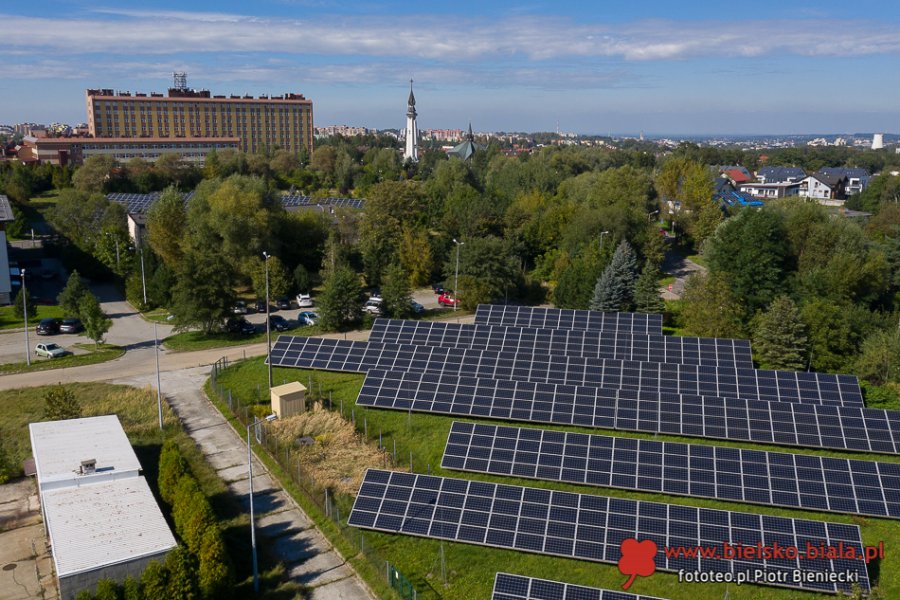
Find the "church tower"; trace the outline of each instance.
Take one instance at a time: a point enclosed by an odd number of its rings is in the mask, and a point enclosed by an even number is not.
[[[417,113],[415,107],[415,99],[412,87],[413,81],[411,78],[410,83],[410,92],[408,102],[406,133],[404,160],[410,160],[414,162],[418,162],[418,133],[416,121]]]

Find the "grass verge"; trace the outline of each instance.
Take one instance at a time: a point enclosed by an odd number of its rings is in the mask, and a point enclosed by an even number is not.
[[[51,359],[40,357],[33,357],[30,366],[25,362],[0,364],[0,374],[10,374],[51,370],[95,364],[117,359],[124,355],[125,349],[118,346],[107,344],[101,344],[98,349],[93,343],[83,343],[75,346],[88,350],[88,354],[70,354],[59,358]]]
[[[252,335],[245,335],[226,333],[205,334],[195,331],[176,333],[164,339],[163,343],[167,350],[175,352],[183,352],[205,350],[213,348],[245,345],[265,342],[266,338],[265,329]],[[324,331],[318,326],[297,327],[286,332],[272,332],[273,345],[279,335],[305,336],[321,335]]]
[[[37,310],[35,315],[30,309],[28,319],[29,327],[33,329],[41,319],[48,318],[64,318],[68,316],[64,312],[59,306],[53,305],[36,305]],[[13,305],[0,307],[0,330],[9,329],[20,329],[24,327],[24,319],[16,317]]]
[[[883,541],[886,548],[900,547],[900,530],[894,520],[816,512],[678,496],[459,472],[441,469],[440,462],[452,420],[477,422],[477,419],[456,419],[445,416],[372,409],[355,405],[355,401],[363,378],[359,375],[275,368],[272,375],[276,382],[296,380],[330,398],[336,408],[342,400],[344,415],[353,413],[358,430],[365,425],[371,438],[382,435],[389,451],[397,440],[399,462],[404,465],[412,452],[415,471],[453,477],[707,508],[860,525],[864,543],[873,546]],[[587,562],[470,545],[444,542],[443,550],[448,571],[448,587],[439,582],[441,542],[435,540],[365,531],[366,545],[394,563],[413,582],[422,598],[489,598],[494,572],[505,571],[540,577],[548,577],[589,586],[616,589],[625,581],[615,565]],[[521,426],[640,438],[746,448],[877,461],[900,462],[900,457],[802,449],[613,431],[515,423]],[[678,600],[724,597],[726,584],[678,584],[677,575],[659,572],[650,577],[639,580],[631,591]],[[230,389],[235,398],[255,398],[256,385],[265,381],[266,371],[261,359],[250,359],[236,364],[219,375],[218,383]],[[834,596],[771,587],[747,585],[728,587],[727,594],[733,600],[809,600]],[[884,560],[872,570],[873,584],[882,598],[900,597],[900,553],[888,553]],[[227,407],[218,406],[227,416]]]

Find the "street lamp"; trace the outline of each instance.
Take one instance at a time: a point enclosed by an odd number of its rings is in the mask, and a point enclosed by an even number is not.
[[[254,509],[253,498],[252,452],[251,445],[250,428],[259,425],[259,423],[254,415],[254,421],[246,426],[247,434],[248,464],[249,488],[250,510],[251,534],[252,559],[254,592],[258,595],[259,589],[259,585],[257,555],[256,546]],[[278,418],[276,414],[271,414],[265,417],[265,422],[270,422]]]
[[[658,214],[659,212],[659,210],[658,209],[649,213],[648,214],[648,221],[651,222],[652,222],[652,216]]]
[[[26,354],[26,363],[29,367],[31,365],[30,358],[30,346],[28,328],[28,312],[27,308],[28,300],[25,279],[26,269],[20,269],[21,281],[21,291],[23,303],[25,332]]]
[[[460,247],[465,243],[457,241],[454,237],[453,241],[456,245],[456,263],[455,272],[454,295],[455,293],[454,302],[454,311],[458,309],[459,300],[458,277],[459,267]]]
[[[600,251],[602,251],[603,245],[603,237],[609,233],[609,231],[602,231],[600,235]]]
[[[265,267],[265,289],[266,317],[267,356],[268,384],[269,389],[271,390],[273,382],[272,374],[271,353],[271,329],[270,318],[269,295],[269,272],[268,261],[270,257],[267,252],[263,252]]]

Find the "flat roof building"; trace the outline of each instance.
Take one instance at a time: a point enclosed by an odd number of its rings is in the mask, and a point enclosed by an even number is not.
[[[110,89],[87,89],[86,94],[88,128],[91,136],[107,138],[163,138],[167,139],[214,138],[239,138],[241,151],[253,152],[279,148],[295,153],[303,149],[312,151],[314,130],[312,102],[301,94],[287,93],[281,96],[210,96],[210,91],[170,88],[166,96],[160,93],[144,94],[114,91]]]
[[[152,560],[163,561],[167,553],[176,546],[176,541],[141,471],[141,466],[116,415],[29,424],[39,493],[45,526],[51,547],[61,600],[71,600],[83,589],[93,590],[100,579],[107,578],[120,582],[129,575],[137,579]]]
[[[136,157],[153,162],[164,154],[179,154],[183,161],[202,164],[211,150],[240,149],[241,141],[238,137],[208,138],[136,138],[44,137],[26,136],[17,157],[24,162],[48,163],[63,166],[70,165],[79,166],[88,158],[100,155],[109,156],[122,163]]]

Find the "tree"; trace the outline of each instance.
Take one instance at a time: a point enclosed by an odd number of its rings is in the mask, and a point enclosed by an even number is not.
[[[404,226],[399,243],[398,256],[400,263],[408,274],[412,286],[417,287],[427,285],[431,279],[434,263],[427,230],[423,229],[414,229]]]
[[[144,598],[164,599],[168,597],[167,591],[169,574],[165,566],[159,562],[154,560],[148,564],[141,576],[141,586]]]
[[[36,318],[38,313],[37,307],[32,300],[31,295],[27,288],[22,288],[16,295],[14,306],[14,315],[19,319],[24,319],[26,305],[29,319]]]
[[[151,248],[170,267],[178,265],[183,253],[181,246],[184,238],[186,226],[186,214],[185,205],[181,194],[177,189],[170,187],[165,190],[160,198],[150,206],[147,216],[147,240]]]
[[[302,264],[298,264],[294,269],[293,274],[293,283],[297,290],[301,292],[309,292],[312,286],[311,283],[311,277],[306,267]]]
[[[78,316],[82,299],[91,292],[83,282],[80,275],[77,270],[73,270],[68,279],[66,285],[57,297],[58,304],[66,315]]]
[[[384,277],[381,289],[382,295],[382,312],[387,317],[399,319],[407,318],[412,314],[411,305],[412,299],[409,278],[402,266],[395,264],[388,267]]]
[[[318,296],[319,312],[322,326],[326,329],[341,330],[359,321],[362,314],[361,305],[363,294],[357,274],[351,269],[345,266],[338,265],[334,271],[330,273],[324,284],[324,291]]]
[[[744,309],[731,287],[721,276],[713,273],[705,274],[696,273],[687,279],[684,290],[682,314],[686,331],[693,335],[705,337],[719,337],[732,338],[741,337],[742,329],[741,319]]]
[[[587,309],[591,301],[595,284],[602,273],[604,263],[606,259],[600,255],[599,244],[594,240],[572,258],[563,253],[556,262],[560,265],[553,269],[559,273],[557,284],[553,291],[554,304],[559,308]]]
[[[286,268],[281,260],[276,256],[270,256],[268,260],[269,294],[270,298],[275,298],[288,295],[291,288],[291,278]],[[258,298],[265,298],[266,292],[266,262],[261,256],[256,267],[252,273],[252,283],[254,291]]]
[[[140,581],[134,578],[130,575],[128,575],[123,582],[123,587],[122,600],[143,600],[142,593],[141,595]]]
[[[113,170],[116,165],[116,161],[112,157],[105,155],[89,156],[80,167],[76,170],[72,178],[72,183],[77,190],[92,193],[102,192],[105,184],[109,179]]]
[[[108,578],[103,578],[98,581],[95,592],[93,596],[94,600],[118,600],[119,596],[119,592],[118,585],[112,580]]]
[[[174,504],[176,493],[180,479],[188,473],[188,466],[173,438],[169,438],[164,443],[160,454],[158,472],[158,485],[160,496],[170,506]]]
[[[665,304],[660,294],[659,287],[659,272],[655,265],[648,260],[635,284],[634,298],[635,310],[641,313],[662,313],[665,309]]]
[[[742,300],[745,309],[744,320],[769,304],[782,291],[786,270],[786,260],[788,253],[786,234],[781,215],[774,210],[745,210],[722,224],[709,239],[704,249],[704,254],[711,272],[722,275],[731,287],[734,296]]]
[[[44,414],[44,420],[63,420],[79,418],[82,416],[82,412],[81,407],[75,396],[74,392],[58,383],[44,394],[45,409]]]
[[[900,382],[900,333],[878,330],[869,335],[862,344],[861,351],[857,359],[855,372],[862,378],[876,385],[883,385],[890,382]]]
[[[170,310],[174,317],[175,327],[182,331],[195,327],[200,328],[203,333],[209,334],[215,331],[229,315],[233,299],[232,280],[233,270],[218,248],[210,244],[204,244],[199,236],[192,240],[181,261],[172,295]]]
[[[753,347],[763,368],[799,371],[806,367],[807,342],[806,327],[800,317],[799,309],[788,296],[780,296],[773,301],[766,312],[759,314],[753,335]]]
[[[201,594],[206,600],[215,600],[228,598],[232,595],[233,575],[227,550],[218,527],[214,527],[206,530],[202,537],[197,555],[199,562],[198,582]]]
[[[456,290],[461,301],[465,302],[464,297],[468,288],[483,290],[487,296],[482,295],[482,302],[506,297],[510,290],[516,292],[519,280],[519,273],[515,258],[509,245],[505,240],[494,236],[480,238],[473,238],[466,241],[459,249],[459,270],[460,290]],[[443,270],[445,281],[448,285],[456,279],[456,249],[449,254]],[[463,287],[463,277],[470,278],[477,284]]]
[[[111,327],[112,322],[103,311],[96,297],[92,294],[88,293],[83,296],[79,304],[78,315],[82,322],[88,337],[93,340],[98,347]]]
[[[181,546],[170,551],[166,557],[166,569],[168,573],[166,599],[171,600],[195,600],[199,598],[199,592],[196,579],[196,567],[194,559],[190,552]]]
[[[627,241],[622,240],[614,253],[611,261],[597,280],[592,301],[590,306],[591,310],[606,311],[626,311],[630,309],[634,300],[634,290],[637,272],[635,255]]]

